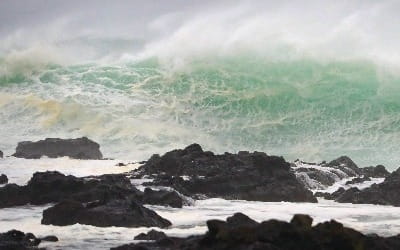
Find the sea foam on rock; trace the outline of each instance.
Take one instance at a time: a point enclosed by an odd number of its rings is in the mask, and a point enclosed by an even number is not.
[[[352,184],[364,182],[370,180],[369,178],[384,178],[390,174],[384,166],[380,165],[373,167],[359,168],[348,156],[342,156],[328,163],[324,162],[320,163],[320,164],[304,162],[297,160],[291,165],[297,177],[304,185],[306,187],[310,189],[315,189],[319,190],[324,189],[344,179],[354,178],[348,184]]]
[[[290,164],[281,157],[275,156],[270,156],[261,152],[250,153],[245,151],[240,152],[236,154],[226,153],[221,155],[217,155],[208,151],[203,151],[200,145],[193,144],[183,149],[174,150],[166,153],[162,156],[154,155],[142,166],[138,169],[132,172],[133,178],[141,178],[145,176],[150,176],[154,181],[150,185],[166,186],[171,187],[184,195],[197,198],[201,197],[263,201],[317,202],[313,194],[300,183],[290,169]]]
[[[224,249],[238,250],[249,249],[282,250],[334,250],[338,249],[349,250],[398,250],[400,246],[400,236],[395,236],[386,238],[373,235],[365,235],[355,230],[345,227],[340,223],[334,220],[325,222],[312,226],[312,220],[311,216],[298,214],[294,216],[290,222],[286,222],[273,219],[259,223],[240,213],[237,213],[225,221],[219,220],[211,220],[207,221],[208,232],[203,235],[184,238],[171,237],[163,238],[154,242],[143,242],[135,244],[129,244],[111,249],[118,250],[134,250],[185,249],[200,250],[207,249],[211,250]]]
[[[85,137],[81,137],[83,138],[71,139],[48,138],[36,142],[26,141],[18,143],[16,151],[13,155],[14,157],[32,159],[38,159],[44,156],[51,158],[64,157],[66,156],[71,158],[78,159],[92,159],[97,160],[103,158],[102,153],[100,151],[100,145],[97,143]]]

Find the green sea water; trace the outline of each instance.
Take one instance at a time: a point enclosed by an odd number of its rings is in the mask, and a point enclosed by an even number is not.
[[[385,164],[390,169],[396,168],[400,162],[399,146],[400,136],[400,76],[367,60],[318,60],[310,58],[287,60],[273,60],[254,54],[211,56],[191,60],[176,68],[170,68],[153,58],[112,63],[84,63],[76,64],[38,63],[24,60],[11,63],[4,59],[0,59],[0,129],[2,135],[1,148],[11,153],[18,141],[41,139],[45,137],[64,137],[89,136],[100,143],[106,156],[120,158],[145,159],[153,153],[160,153],[195,142],[200,143],[206,149],[219,152],[245,150],[255,150],[281,155],[290,160],[298,158],[309,161],[330,160],[341,155],[348,155],[361,165]]]

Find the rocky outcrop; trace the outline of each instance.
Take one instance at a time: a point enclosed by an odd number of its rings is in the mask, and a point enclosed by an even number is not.
[[[8,177],[6,175],[2,174],[0,176],[0,184],[7,184],[8,182]]]
[[[31,233],[24,233],[20,231],[16,230],[12,230],[5,233],[0,233],[0,249],[3,250],[26,250],[39,249],[37,246],[40,244],[41,240],[37,238]]]
[[[183,201],[180,195],[173,191],[155,191],[148,189],[142,192],[135,188],[124,174],[110,174],[98,176],[92,176],[79,178],[71,175],[65,175],[55,171],[36,172],[26,186],[19,186],[15,184],[9,184],[0,188],[0,208],[24,205],[28,204],[39,205],[67,200],[74,200],[80,202],[105,201],[113,200],[117,199],[134,198],[140,203],[175,207],[182,207]]]
[[[2,151],[0,149],[0,158],[3,158],[4,155]]]
[[[202,197],[216,197],[228,199],[235,199],[259,201],[281,201],[304,202],[316,202],[315,196],[297,180],[295,175],[291,172],[290,164],[281,157],[275,156],[269,156],[265,153],[257,152],[252,153],[246,152],[240,152],[237,154],[226,153],[222,155],[216,155],[211,152],[205,151],[197,144],[193,144],[181,150],[175,150],[168,152],[162,156],[154,155],[142,166],[131,174],[136,178],[140,178],[144,176],[149,176],[154,179],[154,182],[148,185],[168,186],[173,188],[184,195],[197,198]]]
[[[47,138],[47,139],[38,141],[36,142],[26,141],[18,143],[16,151],[13,155],[14,157],[32,159],[37,159],[46,156],[50,158],[65,157],[65,156],[76,159],[102,159],[102,155],[99,144],[85,137],[74,139]]]
[[[160,240],[168,237],[167,236],[164,232],[157,231],[155,230],[151,230],[147,233],[142,233],[134,237],[134,240],[148,240],[146,241],[153,240]]]
[[[357,188],[351,188],[347,190],[340,195],[335,199],[338,202],[346,203],[365,204],[376,204],[385,205],[400,206],[400,193],[397,191],[400,190],[400,168],[385,178],[384,182],[377,184],[373,184],[371,187],[360,190]]]
[[[26,186],[19,186],[15,184],[9,184],[0,188],[0,208],[24,205],[29,203],[35,205],[40,205],[53,202],[58,202],[62,200],[68,199],[86,202],[97,200],[106,200],[124,198],[128,196],[136,196],[142,193],[132,186],[129,179],[125,176],[120,174],[96,176],[80,178],[69,175],[68,176],[55,171],[48,171],[35,173]]]
[[[176,208],[182,208],[183,204],[183,200],[179,195],[179,194],[174,191],[158,190],[160,191],[153,190],[150,188],[146,188],[144,191],[142,202],[145,204],[157,205],[168,206]]]
[[[136,250],[181,249],[202,250],[206,249],[211,250],[228,249],[233,250],[254,249],[277,250],[334,250],[338,249],[351,250],[395,250],[399,249],[400,243],[400,237],[397,236],[385,238],[374,235],[368,236],[350,228],[345,227],[340,223],[333,220],[312,226],[312,218],[307,215],[295,215],[289,223],[284,221],[270,220],[259,223],[254,221],[242,214],[235,214],[226,221],[216,220],[211,220],[207,222],[208,232],[203,235],[184,238],[169,237],[160,239],[155,242],[143,242],[135,244],[129,244],[111,249],[118,250]]]
[[[76,224],[77,223],[96,226],[99,227],[108,227],[112,226],[123,227],[139,227],[143,226],[148,227],[159,227],[163,228],[172,225],[169,221],[163,218],[153,211],[146,208],[133,199],[118,200],[112,200],[105,202],[101,202],[83,203],[75,201],[63,201],[43,211],[42,224],[63,226]]]

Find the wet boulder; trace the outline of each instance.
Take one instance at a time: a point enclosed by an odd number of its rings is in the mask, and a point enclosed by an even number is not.
[[[103,157],[100,151],[100,145],[97,143],[85,137],[74,139],[45,138],[45,140],[35,141],[37,142],[26,141],[18,143],[16,151],[13,155],[14,157],[30,159],[38,159],[44,156],[51,158],[64,157],[68,157],[76,159],[102,159]]]
[[[50,236],[46,236],[39,239],[42,241],[53,242],[57,242],[59,241],[58,237],[57,237],[53,235],[48,235]]]
[[[104,200],[124,198],[130,196],[138,196],[142,193],[130,184],[130,180],[125,176],[121,174],[115,174],[79,178],[71,175],[65,175],[56,171],[36,172],[25,186],[19,186],[15,184],[9,184],[0,188],[0,207],[9,207],[23,205],[27,204],[40,205],[53,202],[58,202],[62,200],[68,199],[86,202],[98,200]]]
[[[150,230],[150,231],[146,233],[142,233],[134,237],[134,240],[148,240],[146,241],[153,240],[160,240],[165,238],[168,236],[163,232],[162,232],[154,230]]]
[[[153,211],[144,207],[133,199],[127,199],[123,200],[111,200],[106,202],[83,203],[76,201],[63,201],[43,211],[42,224],[63,226],[77,224],[75,223],[90,225],[100,227],[108,227],[112,226],[123,227],[157,227],[164,228],[172,225],[169,221],[163,218]]]
[[[8,182],[8,178],[5,174],[1,174],[0,177],[0,184],[7,184]]]
[[[168,206],[176,208],[182,208],[183,204],[183,200],[181,196],[178,193],[174,191],[160,190],[153,190],[150,188],[146,188],[144,191],[142,202],[145,204],[155,205]]]
[[[217,155],[208,151],[203,151],[200,145],[196,144],[192,144],[184,149],[175,150],[168,152],[162,156],[154,155],[143,165],[138,169],[132,172],[133,178],[141,178],[146,175],[155,180],[150,185],[164,186],[171,187],[184,195],[196,198],[204,197],[247,200],[258,201],[281,201],[304,202],[317,202],[312,193],[303,186],[296,178],[290,167],[290,164],[281,157],[275,156],[270,156],[261,152],[249,152],[243,151],[236,154],[226,153],[221,155]]]

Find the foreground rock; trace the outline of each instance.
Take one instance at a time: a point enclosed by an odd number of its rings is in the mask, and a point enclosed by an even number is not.
[[[26,233],[26,234],[20,231],[14,230],[12,230],[5,233],[0,233],[0,249],[3,250],[19,250],[36,249],[40,249],[36,247],[40,244],[41,240],[37,238],[31,233]]]
[[[113,200],[105,202],[95,202],[86,204],[75,201],[63,201],[43,211],[42,224],[63,226],[76,224],[76,223],[96,226],[99,227],[108,227],[112,226],[125,227],[139,227],[143,226],[148,227],[159,227],[164,228],[172,225],[169,221],[163,218],[153,211],[146,208],[133,199],[118,200]]]
[[[240,152],[237,154],[226,153],[222,155],[216,155],[211,152],[206,152],[197,144],[193,144],[182,150],[174,150],[169,152],[162,156],[154,155],[141,167],[132,173],[135,178],[140,178],[145,176],[149,176],[154,179],[154,182],[148,185],[168,186],[173,188],[184,195],[197,198],[202,197],[216,197],[228,199],[235,199],[259,201],[280,201],[303,202],[316,202],[315,198],[310,191],[305,188],[296,178],[290,169],[290,164],[285,161],[282,157],[273,156],[269,156],[264,153],[258,152],[251,153],[247,152]]]
[[[0,188],[0,208],[30,204],[39,205],[61,201],[67,199],[75,200],[83,202],[88,202],[98,200],[105,200],[123,198],[130,196],[140,195],[141,192],[132,186],[128,178],[123,175],[105,175],[86,178],[80,178],[69,175],[67,176],[55,171],[36,172],[26,186],[19,186],[15,184],[9,184]]]
[[[338,202],[346,203],[365,204],[374,204],[385,205],[400,206],[400,192],[398,192],[400,189],[400,168],[394,172],[387,177],[382,183],[378,184],[374,184],[370,187],[365,189],[360,190],[357,188],[351,188],[343,192],[334,199]]]
[[[310,189],[324,189],[343,179],[353,177],[355,183],[349,183],[351,184],[360,183],[369,180],[368,178],[384,178],[390,174],[384,166],[380,165],[373,167],[359,168],[348,156],[342,156],[328,163],[324,162],[320,163],[320,164],[303,162],[298,160],[293,163],[292,167],[295,172],[298,179],[302,182],[304,186]]]
[[[0,184],[4,184],[8,183],[8,177],[6,175],[2,174],[0,176]]]
[[[71,139],[47,138],[47,139],[35,142],[27,141],[18,143],[16,150],[16,152],[12,155],[19,158],[33,159],[37,159],[46,156],[50,158],[65,157],[65,156],[76,159],[102,159],[102,155],[99,144],[85,137],[81,137],[83,138]]]
[[[155,242],[146,242],[125,245],[111,249],[118,250],[136,250],[181,249],[202,250],[206,249],[213,250],[219,249],[242,250],[246,249],[283,250],[334,250],[338,249],[349,250],[397,250],[400,246],[400,236],[397,236],[385,238],[377,236],[368,236],[361,233],[350,228],[344,227],[342,224],[332,220],[328,222],[320,223],[312,227],[312,218],[306,215],[295,215],[290,223],[276,220],[270,220],[259,223],[254,221],[242,214],[236,214],[225,221],[214,220],[207,221],[208,231],[205,235],[182,238],[171,237],[163,238]]]
[[[143,193],[134,187],[126,176],[122,174],[111,174],[78,178],[70,175],[65,175],[56,171],[36,172],[26,186],[19,186],[15,184],[9,184],[0,188],[0,208],[24,205],[28,204],[39,205],[66,200],[74,200],[82,202],[101,201],[105,201],[113,199],[124,199],[128,197],[132,197],[144,204],[152,204],[175,207],[182,207],[183,200],[175,191],[153,191],[150,189]]]

